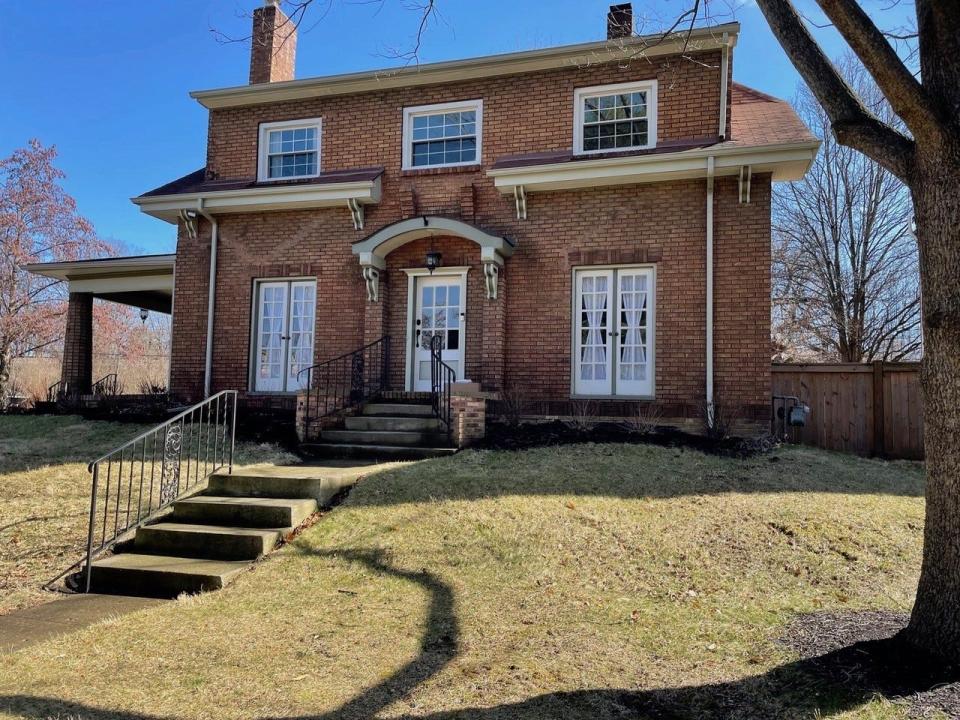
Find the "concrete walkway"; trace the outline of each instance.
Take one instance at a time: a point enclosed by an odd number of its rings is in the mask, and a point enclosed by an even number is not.
[[[61,599],[0,616],[0,653],[12,652],[47,640],[58,635],[76,631],[106,619],[119,616],[169,601],[134,597],[90,594],[66,595]]]

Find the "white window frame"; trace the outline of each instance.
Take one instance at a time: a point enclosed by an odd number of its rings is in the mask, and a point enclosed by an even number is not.
[[[571,269],[570,283],[570,396],[574,399],[607,399],[656,400],[656,355],[657,271],[656,264],[633,263],[626,264],[576,266]],[[624,270],[645,270],[650,272],[652,288],[648,295],[648,361],[651,393],[639,395],[617,393],[617,359],[619,350],[619,307],[610,315],[611,320],[609,332],[614,339],[610,353],[609,369],[611,381],[611,394],[589,394],[577,393],[577,339],[580,330],[577,285],[577,272],[601,270],[613,271]],[[612,292],[614,304],[618,304],[618,296],[615,283]],[[616,283],[618,273],[612,272],[613,282]]]
[[[658,88],[657,79],[626,83],[578,88],[574,91],[574,126],[573,151],[575,155],[589,155],[619,153],[655,148],[657,140],[657,98]],[[643,92],[647,92],[647,103],[648,143],[642,146],[632,146],[628,148],[620,148],[589,150],[583,150],[583,128],[584,122],[583,97],[593,95],[607,95],[625,92]]]
[[[421,106],[404,107],[403,111],[402,132],[402,170],[424,170],[438,168],[477,166],[481,164],[482,150],[483,104],[482,98],[473,100],[461,101]],[[413,144],[412,132],[413,128],[413,117],[438,114],[455,111],[474,111],[476,115],[476,157],[474,161],[413,166]]]
[[[314,178],[321,174],[322,151],[322,118],[310,118],[307,119],[261,123],[259,127],[258,154],[258,182],[281,182],[300,179]],[[277,130],[300,129],[304,128],[316,128],[317,134],[317,160],[315,173],[302,175],[270,178],[268,174],[269,138],[269,133]]]

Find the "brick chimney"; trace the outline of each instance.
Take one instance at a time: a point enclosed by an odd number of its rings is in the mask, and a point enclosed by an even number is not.
[[[253,26],[251,38],[251,57],[249,83],[254,84],[294,80],[297,36],[295,24],[279,8],[279,0],[265,0],[264,5],[253,12]]]
[[[631,37],[633,33],[633,12],[631,3],[622,3],[624,4],[611,5],[607,17],[607,39],[611,40],[627,38]]]

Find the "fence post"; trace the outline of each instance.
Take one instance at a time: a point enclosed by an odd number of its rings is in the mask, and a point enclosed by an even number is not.
[[[885,456],[885,419],[884,396],[884,361],[873,361],[873,431],[872,456]]]

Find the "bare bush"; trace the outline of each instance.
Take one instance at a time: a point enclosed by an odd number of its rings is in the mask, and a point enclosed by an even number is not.
[[[571,401],[571,412],[565,423],[569,427],[579,432],[586,432],[592,428],[597,422],[597,409],[595,401],[585,400]]]
[[[633,414],[624,419],[621,423],[621,426],[630,433],[640,435],[649,435],[656,432],[662,417],[662,412],[659,407],[651,404],[638,403]]]
[[[704,434],[712,440],[718,441],[726,439],[731,436],[734,425],[739,418],[739,410],[736,406],[715,402],[711,407],[704,403],[701,407],[701,412]]]
[[[501,404],[503,420],[509,427],[518,427],[522,417],[527,407],[528,403],[526,396],[520,387],[516,385],[510,385],[501,392]]]

